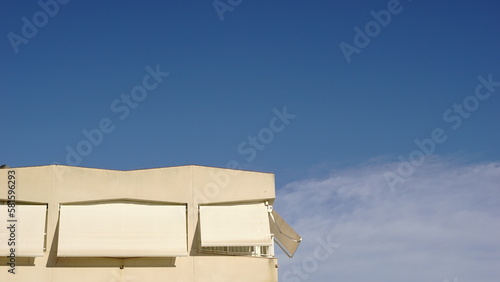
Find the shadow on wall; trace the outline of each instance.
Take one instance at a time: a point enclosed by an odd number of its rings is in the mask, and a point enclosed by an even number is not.
[[[15,261],[16,266],[35,266],[35,257],[17,257],[16,256]],[[6,257],[1,257],[0,260],[0,265],[4,266],[8,266],[10,263],[10,258]]]

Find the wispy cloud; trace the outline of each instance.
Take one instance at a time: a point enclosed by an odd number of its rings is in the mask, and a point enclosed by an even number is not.
[[[388,188],[383,173],[395,167],[396,163],[385,163],[367,164],[360,167],[334,171],[326,179],[308,179],[291,183],[279,190],[276,205],[277,209],[305,239],[294,259],[280,259],[280,281],[420,281],[442,281],[456,277],[461,281],[497,281],[500,276],[500,188],[500,163],[460,164],[452,160],[432,158],[394,192]],[[318,263],[316,268],[305,265],[309,258],[314,256],[314,250],[318,244],[317,238],[328,238],[341,246],[326,260]],[[298,275],[293,273],[293,269],[303,269],[304,265],[308,271]]]

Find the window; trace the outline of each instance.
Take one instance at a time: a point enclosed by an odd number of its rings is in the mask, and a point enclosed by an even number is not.
[[[2,226],[0,229],[0,256],[6,256],[10,255],[10,249],[15,247],[17,257],[38,257],[44,255],[44,251],[46,219],[46,215],[47,205],[33,205],[17,204],[14,211],[7,205],[0,205],[0,222],[2,222]],[[16,215],[14,219],[10,215],[10,214]],[[7,244],[14,242],[15,246],[12,244]]]
[[[218,205],[214,205],[200,206],[200,222],[201,244],[201,250],[205,252],[262,256],[261,255],[267,256],[272,255],[272,247],[273,243],[270,228],[267,207],[263,202],[258,204]]]
[[[271,206],[263,203],[253,204],[213,205],[200,206],[200,217],[201,251],[204,252],[234,255],[246,255],[272,257],[274,254],[274,247],[273,243],[275,240],[289,257],[293,256],[302,239],[284,220]]]
[[[60,209],[58,256],[77,257],[170,257],[187,255],[186,205],[157,205],[122,203],[108,203],[106,204],[78,205],[62,205]]]

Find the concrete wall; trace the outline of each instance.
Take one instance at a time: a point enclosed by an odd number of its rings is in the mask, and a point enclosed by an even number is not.
[[[15,170],[17,183],[16,193],[18,202],[48,203],[46,249],[43,257],[29,258],[17,258],[16,275],[8,273],[7,258],[0,258],[0,281],[58,282],[137,281],[202,281],[206,282],[243,281],[277,281],[277,258],[262,258],[203,254],[199,252],[198,204],[236,202],[261,201],[269,200],[271,204],[275,199],[274,174],[195,166],[188,166],[161,168],[131,171],[119,171],[51,165],[46,166],[4,169],[0,169],[0,200],[7,200],[7,171]],[[179,203],[187,204],[187,228],[189,257],[152,258],[67,258],[57,257],[59,205],[71,203],[109,201],[116,200]],[[8,224],[0,222],[0,227]]]

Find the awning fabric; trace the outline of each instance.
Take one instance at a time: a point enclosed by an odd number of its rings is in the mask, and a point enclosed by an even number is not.
[[[293,229],[274,209],[271,214],[272,223],[271,226],[271,230],[274,235],[274,237],[278,244],[289,257],[293,257],[302,239],[299,234],[296,233]]]
[[[272,239],[270,229],[269,218],[267,208],[263,202],[258,204],[219,205],[214,205],[200,206],[200,221],[201,247],[238,246],[272,246]]]
[[[10,208],[6,205],[0,205],[0,221],[2,225],[0,229],[0,256],[10,256],[10,248],[15,248],[15,256],[20,257],[37,257],[45,255],[44,254],[45,226],[47,205],[30,205],[16,204],[14,214],[16,218],[13,218],[8,215],[13,211],[9,211]],[[9,241],[10,237],[14,240]],[[13,231],[13,236],[11,235],[11,231]]]
[[[170,257],[187,255],[186,206],[182,205],[157,205],[122,203],[108,203],[106,204],[78,205],[61,205],[60,212],[58,248],[58,256],[65,257]]]

